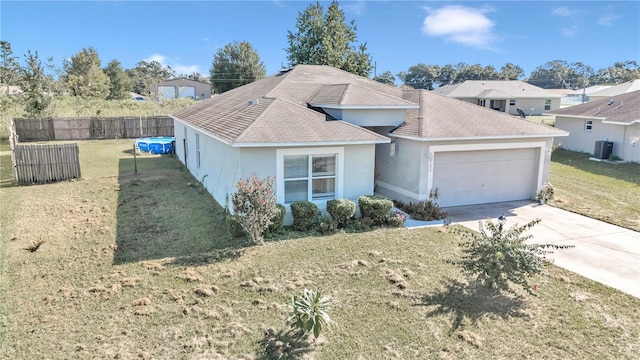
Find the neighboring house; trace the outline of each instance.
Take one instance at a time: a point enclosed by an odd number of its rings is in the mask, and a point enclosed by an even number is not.
[[[507,113],[513,115],[518,115],[517,109],[521,109],[526,115],[539,115],[546,111],[550,111],[560,108],[560,103],[561,95],[521,81],[513,80],[493,80],[489,81],[481,80],[467,80],[466,82],[450,85],[446,85],[439,87],[431,92],[461,100],[495,110]]]
[[[158,95],[165,99],[185,98],[200,99],[207,99],[211,98],[212,86],[211,84],[199,81],[183,78],[168,80],[157,85],[157,89]]]
[[[591,101],[595,100],[608,99],[614,96],[640,90],[640,79],[636,79],[614,86],[609,87],[607,88],[590,94],[589,97]]]
[[[597,141],[607,141],[613,143],[612,155],[627,161],[640,163],[640,90],[598,100],[592,100],[587,103],[550,112],[549,115],[555,115],[555,127],[570,132],[569,136],[561,139],[556,139],[556,143],[564,149],[594,154]]]
[[[559,130],[423,90],[403,90],[327,66],[300,65],[293,68],[229,91],[173,113],[178,156],[190,171],[223,206],[230,207],[230,197],[238,180],[255,174],[275,177],[277,201],[288,206],[292,201],[309,200],[324,209],[328,199],[347,198],[356,201],[359,196],[376,193],[402,201],[424,201],[433,189],[439,189],[441,207],[534,198],[547,179],[553,137],[568,135]]]
[[[571,106],[581,104],[589,101],[590,97],[593,93],[607,89],[611,87],[611,86],[594,85],[583,89],[570,90],[563,94],[561,101],[561,106],[566,105]]]

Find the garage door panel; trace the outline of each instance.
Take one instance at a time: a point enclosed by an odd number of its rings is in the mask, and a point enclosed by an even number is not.
[[[537,156],[538,148],[523,148],[518,149],[490,150],[458,152],[435,152],[433,180],[433,186],[439,190],[440,197],[438,201],[441,206],[453,206],[514,200],[529,199],[534,195],[536,187],[538,166]]]

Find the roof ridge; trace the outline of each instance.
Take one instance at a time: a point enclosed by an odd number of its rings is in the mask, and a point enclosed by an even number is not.
[[[287,71],[282,74],[282,80],[280,81],[267,92],[264,96],[266,98],[276,98],[270,94],[280,87],[282,83],[286,81],[289,77],[289,73],[290,74],[294,72],[298,69],[300,65],[295,65],[294,67]],[[280,74],[280,72],[272,75],[268,77],[274,77],[274,78]]]

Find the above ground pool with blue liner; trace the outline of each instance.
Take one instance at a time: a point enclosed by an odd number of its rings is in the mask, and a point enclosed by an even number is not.
[[[173,142],[175,141],[175,137],[147,137],[145,138],[139,138],[135,139],[135,145],[138,150],[154,154],[169,154],[173,152]]]

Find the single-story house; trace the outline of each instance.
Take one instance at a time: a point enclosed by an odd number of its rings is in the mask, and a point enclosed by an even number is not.
[[[168,80],[157,85],[157,91],[158,95],[165,99],[185,98],[200,99],[207,99],[211,98],[212,88],[212,84],[191,79],[179,78]]]
[[[458,99],[488,108],[513,115],[518,115],[517,109],[521,109],[527,115],[540,115],[544,112],[554,110],[560,108],[561,95],[521,81],[513,80],[468,80],[462,83],[441,86],[431,91],[441,95]]]
[[[176,155],[222,206],[230,207],[230,197],[238,180],[255,174],[275,177],[277,201],[287,206],[292,202],[302,200],[314,201],[322,210],[330,199],[345,198],[357,201],[358,196],[376,193],[405,202],[426,200],[432,190],[439,189],[441,207],[534,198],[548,177],[550,156],[554,137],[568,135],[563,131],[423,90],[404,90],[327,66],[299,65],[274,75],[226,92],[173,113],[176,141]]]
[[[569,132],[569,136],[561,139],[556,139],[556,144],[564,149],[592,154],[596,153],[596,142],[613,142],[612,155],[626,161],[640,163],[640,90],[599,100],[592,100],[587,103],[549,112],[550,115],[555,115],[555,127]]]
[[[640,90],[640,78],[635,80],[628,81],[621,84],[609,87],[596,92],[591,93],[589,96],[590,100],[595,100],[608,99],[614,96],[636,91]]]

